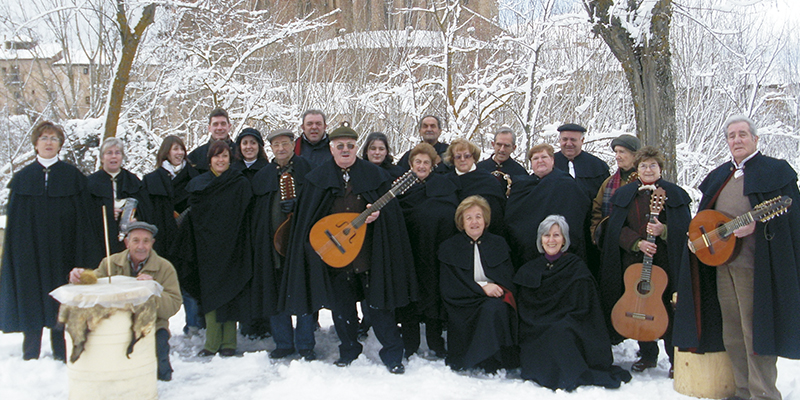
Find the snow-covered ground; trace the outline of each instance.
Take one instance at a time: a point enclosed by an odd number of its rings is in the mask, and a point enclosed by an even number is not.
[[[611,390],[595,387],[581,387],[573,392],[553,391],[519,379],[517,371],[495,375],[454,373],[440,361],[431,361],[414,355],[407,363],[406,375],[392,375],[381,364],[378,357],[379,344],[372,333],[365,344],[365,354],[347,368],[336,367],[332,363],[338,356],[336,337],[329,312],[321,312],[321,330],[316,333],[318,361],[306,362],[300,360],[274,361],[268,358],[267,352],[275,348],[271,339],[255,341],[239,338],[239,350],[244,355],[228,358],[199,359],[194,355],[202,348],[203,338],[199,336],[189,338],[183,335],[183,310],[171,319],[173,382],[158,382],[159,399],[234,399],[238,400],[271,398],[336,400],[341,399],[549,399],[635,400],[692,399],[673,391],[673,381],[667,378],[668,361],[663,353],[658,368],[634,376],[633,380],[618,390]],[[68,389],[66,365],[53,360],[48,343],[43,343],[43,357],[37,361],[21,361],[22,334],[0,334],[0,399],[67,399]],[[800,361],[780,359],[778,363],[778,387],[786,400],[800,400]],[[635,359],[636,343],[629,340],[613,348],[616,362],[628,369]]]

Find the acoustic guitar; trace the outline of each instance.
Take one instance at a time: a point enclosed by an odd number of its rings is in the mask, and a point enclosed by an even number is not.
[[[626,270],[624,276],[625,292],[612,309],[611,318],[612,324],[616,331],[624,337],[641,341],[655,341],[664,335],[668,326],[668,315],[662,297],[668,282],[668,277],[663,269],[653,264],[653,257],[645,254],[643,262],[630,265]],[[666,194],[663,188],[658,188],[651,194],[650,209],[650,223],[655,223],[658,216],[663,208]],[[655,243],[655,236],[648,232],[647,242]]]
[[[289,213],[283,223],[279,226],[274,235],[273,239],[273,243],[277,253],[285,257],[290,239],[293,213]],[[281,201],[290,200],[296,198],[294,180],[292,174],[287,171],[282,174],[279,179],[279,182]]]
[[[690,223],[688,232],[689,240],[688,247],[698,258],[703,263],[710,266],[719,266],[733,259],[739,251],[739,242],[733,234],[735,230],[756,221],[766,222],[777,216],[784,214],[792,203],[792,199],[787,196],[780,196],[760,203],[752,210],[736,218],[732,219],[719,211],[711,210],[704,210],[697,213]]]
[[[350,264],[359,254],[363,244],[366,231],[365,223],[368,216],[384,207],[388,202],[404,192],[419,180],[412,171],[408,171],[395,181],[391,189],[360,214],[356,213],[338,213],[327,216],[316,222],[309,233],[309,240],[312,247],[327,265],[336,268],[342,268]]]

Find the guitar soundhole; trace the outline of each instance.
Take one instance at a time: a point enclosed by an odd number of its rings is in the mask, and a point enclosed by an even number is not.
[[[651,287],[650,282],[644,281],[640,281],[638,285],[637,286],[637,292],[641,295],[646,295],[650,293],[651,289]]]

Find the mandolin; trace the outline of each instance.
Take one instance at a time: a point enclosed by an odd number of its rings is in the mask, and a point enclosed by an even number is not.
[[[643,262],[630,265],[626,270],[624,276],[625,292],[612,309],[611,316],[612,325],[618,333],[624,337],[646,342],[658,340],[666,331],[669,323],[667,311],[663,303],[662,297],[668,282],[668,277],[663,269],[653,264],[652,256],[645,254]],[[663,188],[658,188],[651,194],[650,207],[650,223],[655,223],[666,199],[666,194]],[[655,243],[655,236],[648,232],[647,241]]]
[[[786,212],[793,200],[788,196],[780,196],[760,203],[752,210],[736,218],[732,219],[719,211],[711,210],[704,210],[697,213],[690,223],[688,232],[689,240],[688,247],[698,258],[703,263],[710,266],[719,266],[733,259],[738,252],[738,241],[732,232],[755,221],[766,222]]]
[[[413,171],[408,171],[395,181],[390,190],[360,214],[356,213],[338,213],[327,216],[317,221],[311,229],[309,235],[309,240],[312,247],[327,265],[336,268],[342,268],[350,264],[360,252],[363,244],[366,231],[365,223],[368,216],[384,207],[390,200],[403,193],[415,183],[419,181]]]
[[[286,256],[286,253],[290,239],[293,213],[289,213],[283,223],[279,226],[274,235],[273,242],[276,252],[282,256]],[[280,200],[282,201],[294,199],[296,197],[295,190],[295,183],[292,174],[287,171],[287,172],[282,173],[279,179],[280,195]]]

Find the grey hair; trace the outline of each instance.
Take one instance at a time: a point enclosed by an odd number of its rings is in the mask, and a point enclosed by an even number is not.
[[[747,122],[750,132],[754,137],[758,137],[757,129],[753,120],[748,117],[744,115],[738,114],[740,115],[733,115],[728,118],[727,119],[724,124],[724,132],[727,136],[727,131],[730,125],[740,122]]]
[[[558,225],[564,238],[564,244],[561,250],[566,251],[570,245],[569,226],[565,218],[560,215],[548,215],[539,225],[537,235],[537,247],[539,252],[544,253],[541,239],[544,234],[548,232],[553,225]]]
[[[496,141],[498,135],[502,133],[510,133],[512,136],[512,144],[516,145],[516,142],[517,138],[515,133],[512,129],[512,128],[507,125],[503,125],[495,131],[494,136],[494,141]]]
[[[123,161],[125,158],[125,147],[124,142],[120,139],[116,137],[109,137],[104,140],[101,145],[99,151],[99,156],[102,164],[102,156],[109,148],[114,147],[118,147],[122,153]]]

